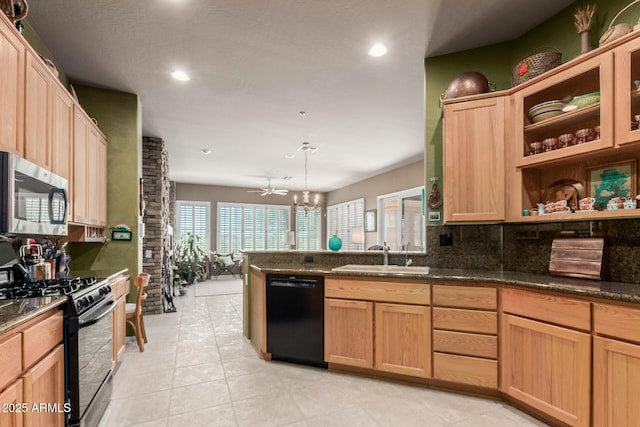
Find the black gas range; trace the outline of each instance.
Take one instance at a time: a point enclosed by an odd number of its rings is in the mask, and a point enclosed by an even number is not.
[[[67,419],[67,426],[72,427],[80,426],[93,427],[97,426],[108,403],[112,389],[113,349],[113,323],[111,314],[115,308],[115,302],[107,279],[98,279],[94,277],[57,279],[32,282],[11,282],[0,287],[0,299],[13,299],[60,295],[68,297],[68,302],[63,305],[64,317],[65,369],[67,399],[71,409]]]

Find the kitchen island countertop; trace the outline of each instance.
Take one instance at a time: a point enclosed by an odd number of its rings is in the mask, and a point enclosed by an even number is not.
[[[419,274],[388,272],[362,272],[332,271],[335,266],[308,264],[274,264],[267,266],[250,266],[266,274],[312,274],[330,276],[352,276],[382,278],[386,277],[400,279],[420,280],[436,282],[442,281],[454,286],[456,281],[463,282],[484,282],[488,281],[508,285],[579,295],[640,304],[640,284],[584,279],[528,273],[505,271],[492,271],[430,268],[428,274]]]

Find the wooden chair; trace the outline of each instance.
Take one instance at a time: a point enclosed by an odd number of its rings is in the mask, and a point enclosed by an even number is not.
[[[135,303],[126,303],[126,321],[133,329],[140,352],[144,352],[144,343],[148,342],[142,312],[144,300],[146,299],[146,287],[148,286],[150,275],[147,273],[141,273],[134,278],[133,284],[138,290]]]

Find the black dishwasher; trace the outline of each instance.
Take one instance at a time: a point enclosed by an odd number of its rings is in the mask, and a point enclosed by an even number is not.
[[[266,275],[266,312],[267,334],[267,351],[275,359],[323,367],[327,366],[324,360],[324,277],[314,276]]]

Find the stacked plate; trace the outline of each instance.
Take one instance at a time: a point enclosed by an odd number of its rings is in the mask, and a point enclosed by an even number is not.
[[[563,108],[568,104],[559,100],[553,100],[538,104],[529,109],[529,116],[534,123],[537,123],[559,115],[564,114]]]

